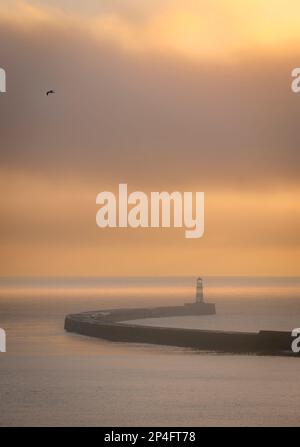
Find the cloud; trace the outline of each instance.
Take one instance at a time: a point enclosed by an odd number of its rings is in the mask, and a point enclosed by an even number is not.
[[[150,52],[135,54],[129,53],[107,42],[100,42],[75,24],[71,27],[63,21],[38,25],[29,31],[3,22],[0,31],[2,46],[2,63],[8,74],[8,93],[1,98],[0,127],[2,138],[1,161],[3,165],[33,168],[78,171],[97,176],[108,175],[139,179],[138,169],[146,182],[161,177],[167,169],[169,176],[177,179],[182,177],[192,183],[199,177],[204,181],[249,184],[264,181],[287,181],[296,182],[298,177],[299,147],[298,117],[299,97],[290,91],[291,68],[297,65],[297,51],[293,57],[280,53],[276,55],[246,54],[232,64],[192,61],[178,56]],[[53,87],[58,93],[47,99],[44,91]]]
[[[102,40],[107,39],[128,50],[137,51],[151,51],[174,52],[191,58],[227,60],[237,56],[244,51],[262,50],[275,52],[279,49],[289,52],[300,43],[298,20],[300,9],[298,0],[290,0],[287,8],[285,0],[265,0],[262,5],[261,0],[246,0],[240,4],[233,0],[154,0],[147,2],[136,0],[111,0],[107,3],[96,0],[34,0],[2,0],[0,8],[1,12],[12,21],[24,22],[33,26],[45,20],[63,20],[68,23],[76,23]]]
[[[234,17],[240,17],[239,7],[230,9],[231,2],[217,2],[220,8],[213,12],[214,2],[206,2],[207,8],[194,23],[190,15],[192,2],[186,2],[185,14],[181,14],[182,2],[158,2],[149,10],[132,7],[129,2],[109,2],[109,8],[95,14],[90,1],[84,12],[63,1],[58,3],[20,2],[1,3],[0,35],[1,47],[1,64],[7,71],[7,93],[0,98],[1,170],[1,232],[0,244],[5,261],[0,267],[2,274],[159,274],[194,273],[200,268],[206,274],[295,273],[299,251],[299,213],[297,203],[299,187],[299,96],[290,92],[291,69],[299,65],[300,47],[296,44],[287,52],[287,41],[297,41],[292,18],[283,15],[280,31],[276,24],[279,11],[274,11],[273,25],[262,38],[261,23],[241,47],[237,41],[243,30],[244,21],[228,32]],[[121,233],[101,232],[95,225],[95,196],[103,189],[115,189],[120,182],[128,182],[131,190],[204,190],[207,198],[206,236],[192,245],[175,232],[146,234],[141,231]],[[218,28],[218,34],[206,32],[207,42],[199,42],[197,27],[210,16],[213,30]],[[187,51],[185,27],[192,23],[193,52]],[[245,1],[251,27],[254,28],[254,9]],[[286,36],[277,47],[276,31]],[[45,92],[52,87],[57,92],[48,98]],[[217,23],[221,16],[225,21],[219,30]],[[291,31],[287,32],[284,24],[291,23]],[[215,57],[222,52],[226,57]]]

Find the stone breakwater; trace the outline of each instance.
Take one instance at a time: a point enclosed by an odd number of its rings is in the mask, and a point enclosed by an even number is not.
[[[262,331],[255,333],[218,331],[156,327],[137,325],[128,321],[140,319],[179,316],[204,315],[215,314],[215,306],[211,303],[203,303],[199,304],[187,304],[183,306],[125,309],[113,309],[68,315],[65,319],[65,331],[100,338],[116,342],[143,343],[182,347],[208,351],[234,353],[240,353],[270,355],[283,355],[300,356],[292,351],[291,346],[293,339],[290,332]]]

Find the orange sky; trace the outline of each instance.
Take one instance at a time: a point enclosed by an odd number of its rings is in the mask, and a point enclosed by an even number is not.
[[[0,97],[1,184],[0,275],[178,275],[298,275],[300,255],[299,223],[299,118],[300,96],[290,91],[291,69],[300,65],[300,2],[268,1],[197,1],[155,0],[151,2],[131,0],[104,2],[89,0],[83,2],[23,0],[2,0],[0,7],[1,66],[8,71],[8,92]],[[204,191],[206,201],[205,236],[200,239],[184,239],[183,230],[101,230],[95,225],[96,195],[103,190],[117,191],[118,183],[127,182],[131,191]],[[44,95],[49,87],[58,91],[50,100]]]

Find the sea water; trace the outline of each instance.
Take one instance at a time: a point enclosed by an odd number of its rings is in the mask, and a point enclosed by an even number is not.
[[[168,426],[235,426],[300,425],[300,358],[294,358],[220,354],[200,352],[190,349],[138,344],[115,343],[64,332],[64,318],[67,313],[122,307],[177,305],[194,299],[195,278],[29,278],[29,279],[0,279],[0,327],[6,330],[7,346],[6,353],[0,353],[0,426]],[[251,331],[266,329],[291,331],[294,327],[300,327],[300,280],[296,278],[213,278],[204,278],[205,301],[216,303],[217,314],[212,316],[176,317],[141,321],[137,323],[174,327]]]

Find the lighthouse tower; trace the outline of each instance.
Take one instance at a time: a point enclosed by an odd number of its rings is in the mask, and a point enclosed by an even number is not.
[[[197,278],[196,289],[196,304],[199,304],[204,302],[203,293],[203,285],[202,278],[200,277]]]
[[[187,310],[181,311],[186,315],[211,315],[216,313],[215,306],[213,303],[205,303],[204,301],[203,286],[203,281],[201,277],[198,277],[196,281],[196,292],[195,301],[191,303],[185,303],[184,305],[186,309]]]

